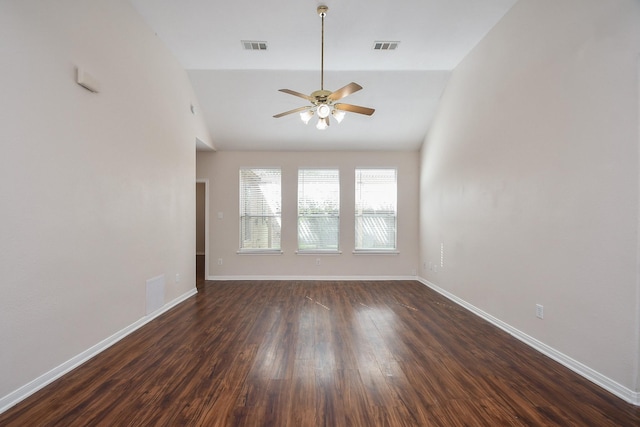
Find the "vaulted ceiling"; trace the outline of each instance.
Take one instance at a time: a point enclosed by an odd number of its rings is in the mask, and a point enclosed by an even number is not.
[[[491,29],[517,0],[308,0],[278,0],[258,2],[254,0],[129,0],[187,71],[200,105],[196,113],[204,116],[217,150],[276,150],[299,151],[338,150],[416,150],[421,146],[452,71],[469,52]],[[348,113],[340,125],[334,120],[327,130],[316,130],[314,119],[306,126],[296,113],[277,119],[272,115],[310,104],[307,100],[277,91],[286,88],[308,95],[320,88],[321,44],[321,19],[315,10],[321,4],[329,7],[325,23],[324,88],[333,91],[355,81],[364,88],[341,101],[376,109],[372,116]],[[266,41],[266,50],[246,50],[242,41]],[[399,41],[395,50],[375,50],[375,41]]]

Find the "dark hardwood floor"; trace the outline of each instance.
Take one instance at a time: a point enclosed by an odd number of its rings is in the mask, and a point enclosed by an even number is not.
[[[357,282],[257,281],[251,282],[203,282],[197,294],[0,416],[0,426],[323,426],[640,426],[640,408],[630,405],[535,351],[415,281]]]

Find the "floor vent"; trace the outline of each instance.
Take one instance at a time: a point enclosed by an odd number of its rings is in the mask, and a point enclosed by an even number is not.
[[[375,40],[373,49],[376,50],[396,50],[400,42],[396,41],[376,41]]]
[[[267,50],[267,42],[265,41],[254,41],[242,40],[241,42],[243,46],[244,50]]]

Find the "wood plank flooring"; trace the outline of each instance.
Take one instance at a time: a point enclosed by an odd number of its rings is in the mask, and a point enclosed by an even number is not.
[[[199,285],[199,293],[0,416],[0,426],[479,426],[640,426],[640,409],[621,400],[528,347],[416,281],[333,282],[309,281],[255,281],[251,282],[205,282]]]

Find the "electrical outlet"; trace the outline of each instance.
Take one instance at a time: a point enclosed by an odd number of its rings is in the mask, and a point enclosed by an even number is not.
[[[542,319],[544,318],[544,309],[543,305],[539,304],[536,304],[536,317]]]
[[[223,265],[223,260],[222,258],[218,258],[218,265]]]
[[[175,276],[175,283],[179,283],[180,281],[180,275],[178,272]]]
[[[321,260],[322,259],[318,258],[316,260],[316,265],[321,265]]]

